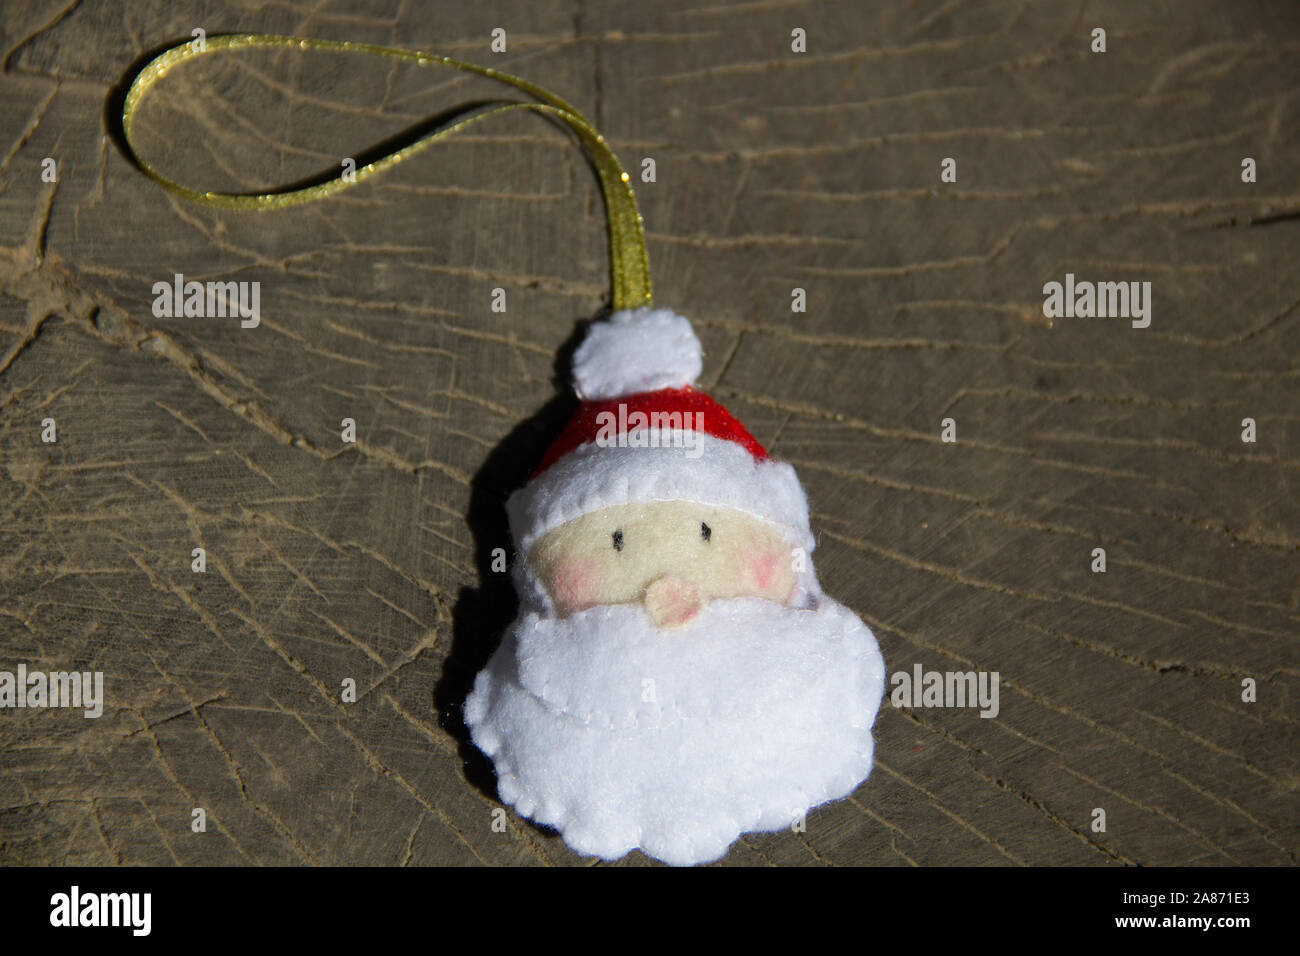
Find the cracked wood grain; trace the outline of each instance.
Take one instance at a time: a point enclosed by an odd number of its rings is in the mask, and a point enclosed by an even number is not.
[[[1300,508],[1297,482],[1300,206],[1300,103],[1288,82],[1300,58],[1300,15],[1280,4],[1232,12],[1207,0],[1189,0],[1177,15],[1111,0],[1076,7],[955,0],[554,5],[492,0],[435,23],[404,2],[324,9],[291,1],[240,13],[206,2],[87,5],[54,0],[0,9],[0,665],[104,670],[108,700],[101,719],[24,711],[0,715],[0,862],[41,864],[582,865],[554,835],[499,809],[489,764],[466,743],[458,706],[514,609],[510,581],[491,570],[493,549],[510,547],[502,508],[565,419],[557,356],[608,297],[600,194],[564,135],[523,119],[475,131],[332,201],[261,217],[188,207],[163,194],[125,163],[103,119],[132,60],[194,28],[292,33],[418,47],[486,63],[489,30],[506,25],[511,52],[491,62],[556,90],[595,118],[629,170],[653,155],[659,182],[639,185],[659,301],[693,317],[706,351],[703,382],[801,475],[811,498],[822,582],[876,630],[889,669],[998,670],[1001,713],[885,706],[877,725],[878,769],[851,798],[810,814],[807,833],[746,835],[723,862],[733,865],[1295,864],[1300,835],[1296,811]],[[150,159],[209,188],[271,186],[304,177],[483,92],[473,79],[266,55],[187,67],[140,118]],[[1043,318],[1040,287],[1071,272],[1092,280],[1151,280],[1153,324]],[[151,285],[175,275],[262,283],[262,324],[153,317]],[[1087,52],[1090,26],[1107,26],[1109,53]],[[808,30],[809,54],[787,54],[794,25]],[[1241,157],[1258,159],[1259,183],[1240,183]],[[939,183],[939,161],[957,158],[958,183]],[[1088,570],[1093,547],[1107,549],[1107,573]],[[44,417],[58,421],[56,445],[38,439]],[[1240,442],[1242,418],[1257,420],[1257,444]],[[793,287],[806,288],[808,312],[789,311]],[[341,419],[356,420],[359,442],[340,442]],[[41,181],[43,158],[58,159],[58,183]],[[208,832],[190,831],[193,808],[207,810]],[[489,311],[496,286],[507,290],[508,312]],[[205,548],[207,572],[190,571],[192,548]],[[1258,702],[1240,701],[1244,677],[1257,681]],[[1090,829],[1093,807],[1107,809],[1107,832]],[[957,420],[957,443],[940,438],[944,417]]]

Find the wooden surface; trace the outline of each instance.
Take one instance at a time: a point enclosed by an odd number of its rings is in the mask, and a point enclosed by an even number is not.
[[[0,862],[37,864],[570,864],[584,861],[515,815],[493,832],[494,778],[460,727],[458,704],[514,612],[510,583],[490,569],[491,549],[509,546],[502,507],[570,409],[556,387],[557,355],[609,294],[601,205],[593,177],[565,135],[530,115],[494,121],[334,200],[263,216],[183,206],[132,169],[109,134],[123,79],[145,53],[204,30],[296,33],[426,48],[521,73],[584,108],[633,172],[653,156],[658,182],[639,185],[659,301],[693,317],[707,352],[702,382],[800,473],[812,500],[822,582],[875,629],[889,668],[999,671],[1001,713],[883,707],[875,772],[851,799],[811,813],[806,833],[746,836],[728,864],[1294,864],[1297,850],[1297,626],[1300,622],[1299,222],[1300,8],[1284,3],[985,2],[525,3],[81,3],[53,0],[0,7],[0,667],[103,670],[109,703],[98,721],[61,711],[0,712]],[[206,59],[167,80],[142,117],[141,149],[167,171],[208,188],[258,189],[313,175],[443,111],[502,91],[458,75],[315,55],[259,53]],[[261,282],[261,324],[153,317],[151,285],[173,277]],[[1152,282],[1151,327],[1116,319],[1043,319],[1041,286],[1065,277]],[[507,28],[508,53],[488,52],[490,30]],[[942,158],[957,159],[958,182],[939,182]],[[790,52],[792,28],[807,30],[808,53]],[[791,288],[807,289],[808,312],[791,312]],[[342,418],[358,422],[357,444],[340,442]],[[1107,29],[1107,53],[1088,50],[1095,26]],[[346,677],[361,688],[356,705],[338,700]],[[207,810],[207,833],[190,832],[192,808]],[[1258,161],[1258,183],[1240,181],[1245,156]],[[57,159],[58,183],[41,182],[43,158]],[[40,442],[44,418],[57,420],[57,444]],[[209,555],[206,574],[189,570],[195,546]],[[1241,442],[1244,417],[1257,421],[1258,443]],[[1107,550],[1107,573],[1089,570],[1095,547]],[[507,290],[506,314],[489,309],[496,286]],[[1258,702],[1241,701],[1244,677],[1257,681]]]

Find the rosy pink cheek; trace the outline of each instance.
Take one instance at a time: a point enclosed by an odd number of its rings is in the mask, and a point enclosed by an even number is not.
[[[553,590],[556,601],[567,611],[579,611],[590,607],[597,603],[595,595],[599,582],[594,566],[589,562],[578,559],[566,559],[559,564],[553,578]]]
[[[765,591],[770,588],[775,577],[777,568],[777,556],[770,554],[761,553],[748,559],[750,572],[759,588]]]

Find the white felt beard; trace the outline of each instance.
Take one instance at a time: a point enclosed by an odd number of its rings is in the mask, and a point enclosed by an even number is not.
[[[614,860],[635,848],[671,864],[692,864],[719,859],[742,832],[784,829],[812,807],[850,794],[872,769],[871,727],[884,693],[884,663],[872,633],[849,609],[820,595],[811,609],[785,607],[753,597],[711,602],[692,625],[677,631],[658,630],[640,605],[601,606],[559,621],[527,611],[511,628],[466,702],[465,715],[475,743],[495,761],[500,797],[525,816],[558,829],[569,846],[581,853]]]

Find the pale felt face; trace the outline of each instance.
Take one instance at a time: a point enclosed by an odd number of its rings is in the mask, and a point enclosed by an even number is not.
[[[529,561],[562,617],[598,605],[644,602],[652,619],[662,628],[681,627],[690,623],[709,600],[751,595],[785,605],[792,595],[797,581],[791,546],[774,526],[736,510],[674,501],[621,505],[586,514],[545,534],[530,552]]]

